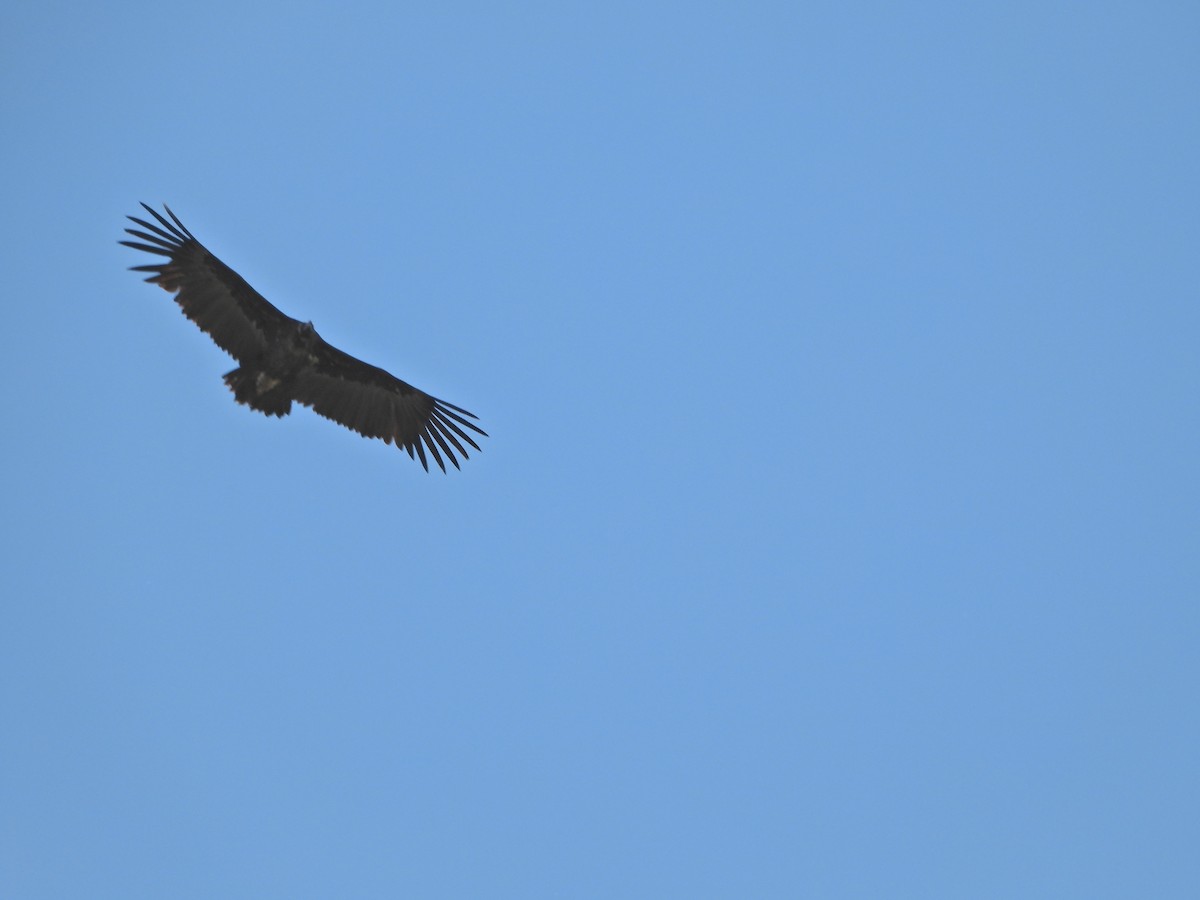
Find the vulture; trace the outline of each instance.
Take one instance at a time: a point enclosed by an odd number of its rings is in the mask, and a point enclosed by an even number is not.
[[[458,455],[468,458],[467,446],[480,450],[472,434],[486,436],[472,413],[417,389],[384,370],[357,359],[325,342],[309,322],[301,322],[285,315],[206,248],[190,232],[164,203],[169,220],[145,203],[140,204],[155,221],[128,216],[141,229],[125,228],[136,241],[122,240],[120,244],[166,258],[163,262],[131,267],[134,271],[151,273],[145,280],[171,292],[185,315],[240,364],[222,377],[238,402],[269,416],[288,416],[293,402],[311,407],[316,413],[363,435],[402,447],[428,471],[428,455],[446,472],[445,459],[459,469]]]

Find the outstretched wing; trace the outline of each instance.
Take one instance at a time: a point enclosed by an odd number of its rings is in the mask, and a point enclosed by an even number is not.
[[[485,431],[468,420],[476,418],[472,413],[434,397],[396,378],[384,370],[358,360],[318,338],[309,358],[314,361],[298,374],[293,385],[294,399],[322,415],[367,437],[376,438],[403,448],[428,470],[427,450],[444,473],[446,468],[443,456],[458,469],[457,453],[465,459],[469,456],[465,444],[478,451],[479,447],[467,431],[486,437]]]
[[[120,241],[123,245],[168,258],[162,263],[132,267],[134,271],[152,273],[145,280],[175,294],[175,299],[185,314],[213,339],[215,343],[239,361],[257,357],[281,328],[300,324],[273,306],[243,279],[200,244],[168,207],[164,206],[170,221],[143,202],[143,207],[159,224],[131,216],[127,217],[146,231],[127,228],[125,232],[144,242]]]

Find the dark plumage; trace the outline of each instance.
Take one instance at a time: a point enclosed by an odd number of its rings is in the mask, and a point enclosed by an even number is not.
[[[356,359],[325,342],[309,323],[302,323],[283,314],[198,242],[169,208],[164,205],[169,221],[143,202],[142,205],[158,224],[130,216],[144,231],[127,228],[126,232],[140,241],[120,241],[126,246],[168,258],[162,263],[132,267],[136,271],[152,273],[146,280],[172,293],[185,314],[241,364],[223,377],[239,402],[268,415],[287,416],[294,401],[311,407],[315,412],[363,435],[402,447],[428,470],[427,450],[444,473],[444,457],[458,469],[456,453],[467,459],[466,445],[480,449],[468,432],[487,434],[469,420],[477,418],[466,410],[435,398],[380,369]]]

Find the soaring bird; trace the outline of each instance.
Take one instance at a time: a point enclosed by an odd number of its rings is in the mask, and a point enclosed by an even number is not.
[[[445,459],[459,469],[457,455],[469,457],[465,445],[480,450],[471,433],[487,436],[472,420],[476,415],[424,392],[380,369],[333,347],[318,335],[311,322],[301,322],[285,315],[206,248],[188,230],[165,203],[166,218],[144,203],[140,204],[158,224],[132,216],[127,217],[145,231],[126,227],[125,231],[139,241],[119,241],[123,245],[167,258],[165,262],[131,267],[135,271],[151,273],[145,280],[169,291],[187,316],[240,364],[222,377],[239,403],[270,416],[286,416],[295,402],[311,407],[316,413],[366,436],[403,448],[428,471],[427,452],[445,473]]]

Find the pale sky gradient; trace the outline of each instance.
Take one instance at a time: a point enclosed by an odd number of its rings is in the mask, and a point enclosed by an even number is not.
[[[85,898],[1193,898],[1200,883],[1200,611],[1200,315],[1195,268],[1200,237],[1200,8],[1193,3],[981,3],[229,4],[11,3],[0,14],[6,407],[0,631],[0,897]],[[302,410],[279,422],[237,407],[219,377],[234,365],[159,292],[125,269],[144,260],[116,243],[138,201],[168,202],[199,239],[290,315],[313,322],[330,342],[480,416],[485,449],[445,477]]]

